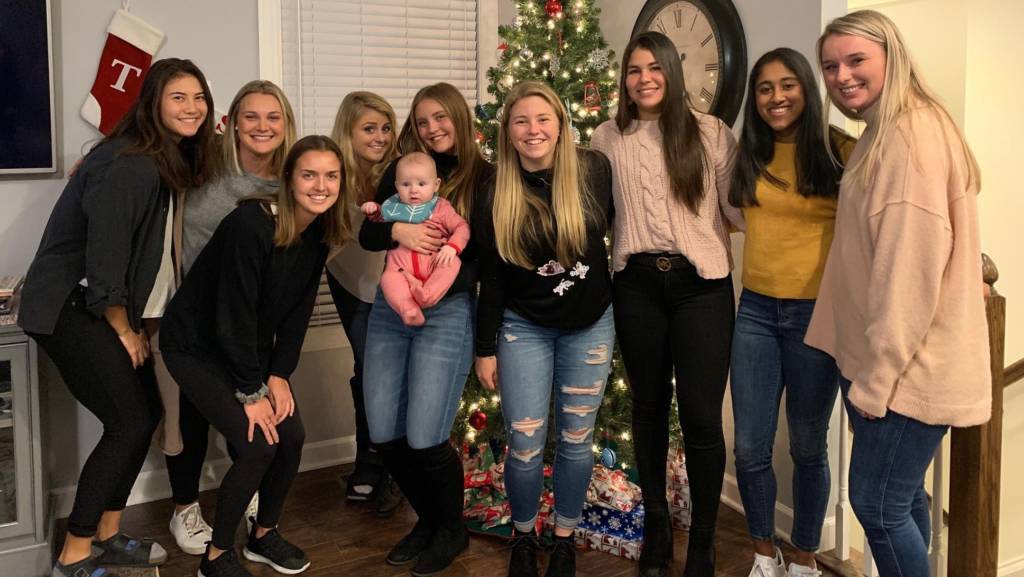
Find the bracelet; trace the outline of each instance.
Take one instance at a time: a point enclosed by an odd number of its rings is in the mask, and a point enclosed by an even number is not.
[[[241,405],[250,405],[255,403],[266,397],[269,393],[269,389],[265,383],[261,383],[260,389],[248,395],[240,391],[235,391],[235,397]]]

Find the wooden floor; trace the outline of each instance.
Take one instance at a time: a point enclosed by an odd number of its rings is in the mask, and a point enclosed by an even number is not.
[[[392,519],[378,520],[368,505],[346,503],[340,477],[349,467],[343,466],[301,473],[290,494],[280,526],[281,533],[306,552],[313,563],[304,576],[349,576],[368,577],[409,575],[409,567],[391,567],[384,562],[384,557],[391,546],[411,528],[416,516],[406,503]],[[153,537],[169,550],[169,561],[160,567],[160,577],[196,576],[199,558],[184,554],[176,547],[167,527],[173,506],[169,499],[130,507],[125,512],[122,529],[130,535]],[[716,541],[718,559],[717,576],[747,577],[753,560],[742,516],[722,505]],[[473,536],[468,550],[441,576],[448,577],[477,576],[484,577],[500,577],[505,575],[508,551],[504,542],[491,537]],[[631,577],[636,575],[636,563],[601,552],[579,551],[577,558],[578,577]],[[683,565],[681,557],[685,554],[687,533],[676,531],[675,538],[676,561],[670,575],[681,575]],[[820,560],[825,576],[852,576],[860,574],[850,569],[851,565],[823,559],[834,571],[826,569]],[[215,500],[215,491],[202,493],[200,500],[206,519],[212,522]],[[268,566],[248,564],[248,569],[258,576],[277,576]],[[245,541],[240,531],[239,544]]]

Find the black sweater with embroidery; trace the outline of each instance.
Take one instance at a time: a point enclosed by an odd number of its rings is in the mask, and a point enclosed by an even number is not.
[[[230,373],[236,390],[248,395],[257,391],[271,374],[288,380],[297,366],[328,250],[323,240],[325,231],[321,218],[317,218],[290,247],[274,246],[275,221],[260,201],[242,203],[221,222],[210,241],[199,255],[168,307],[162,320],[160,338],[161,348],[179,350],[224,364]]]
[[[527,320],[540,326],[565,330],[578,330],[590,326],[602,316],[612,301],[611,284],[605,238],[613,216],[610,163],[600,152],[579,149],[581,172],[593,196],[598,214],[587,220],[587,241],[585,253],[572,263],[558,263],[553,246],[535,247],[528,251],[530,259],[536,266],[528,269],[503,261],[496,248],[492,212],[495,182],[489,183],[474,212],[473,236],[478,240],[481,282],[477,322],[476,355],[482,357],[495,355],[497,335],[506,307]],[[522,170],[528,194],[534,194],[550,204],[552,191],[552,170],[529,172]]]

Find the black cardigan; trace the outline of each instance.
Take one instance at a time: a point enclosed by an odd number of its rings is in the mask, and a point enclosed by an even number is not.
[[[611,303],[611,284],[605,238],[613,217],[610,162],[601,152],[579,149],[581,172],[595,201],[598,214],[587,220],[587,240],[584,254],[573,263],[559,265],[553,246],[535,247],[528,250],[530,260],[537,266],[529,269],[505,262],[500,256],[495,244],[492,212],[495,183],[490,183],[475,210],[473,235],[478,238],[480,250],[480,293],[477,319],[476,356],[493,356],[496,351],[496,338],[506,307],[538,326],[568,330],[578,330],[588,327],[600,319]],[[552,170],[534,172],[521,171],[529,194],[536,195],[550,204],[552,189]]]
[[[287,247],[274,247],[274,218],[260,201],[244,202],[224,219],[196,260],[163,316],[160,336],[162,349],[178,350],[226,364],[232,376],[236,390],[245,394],[255,393],[271,374],[288,379],[296,367],[317,292],[328,249],[323,242],[324,231],[320,217],[304,231],[296,243]]]
[[[86,309],[101,318],[106,308],[119,305],[126,306],[129,323],[134,330],[141,329],[141,316],[155,282],[163,254],[165,224],[170,204],[170,189],[165,186],[152,159],[148,156],[120,154],[131,142],[126,139],[117,139],[101,144],[91,151],[65,187],[50,216],[35,257],[27,273],[21,296],[19,325],[27,331],[51,335],[66,299],[82,279],[86,280]]]
[[[459,256],[462,262],[459,274],[445,296],[474,290],[477,279],[477,244],[472,234],[469,242]],[[365,249],[371,251],[388,250],[397,246],[397,242],[393,241],[391,233],[394,222],[376,222],[365,219],[359,233],[359,243]],[[374,200],[377,204],[381,204],[397,192],[395,182],[398,159],[395,159],[386,169],[381,179]],[[438,175],[443,179],[447,179],[458,166],[458,158],[452,155],[430,152],[431,157],[435,160]],[[491,179],[494,171],[492,164],[485,163],[478,176],[474,192],[474,206],[485,187],[485,183]]]

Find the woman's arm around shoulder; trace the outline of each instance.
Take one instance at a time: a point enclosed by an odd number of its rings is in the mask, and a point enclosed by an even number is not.
[[[736,139],[727,125],[720,119],[712,115],[695,112],[702,132],[704,146],[706,147],[706,158],[713,164],[718,204],[723,215],[728,223],[737,230],[745,232],[745,222],[741,209],[733,206],[729,203],[729,192],[731,188],[736,159],[738,154],[738,148]]]

